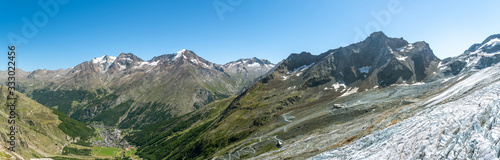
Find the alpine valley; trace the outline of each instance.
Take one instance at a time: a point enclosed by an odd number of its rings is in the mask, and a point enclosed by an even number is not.
[[[375,32],[361,42],[338,48],[316,55],[306,52],[292,54],[277,64],[259,58],[241,59],[221,65],[207,61],[189,50],[158,56],[146,61],[130,53],[122,53],[116,57],[106,55],[92,59],[67,69],[54,70],[16,71],[21,108],[18,119],[20,145],[15,155],[4,148],[0,149],[0,158],[105,159],[265,159],[500,159],[500,63],[500,35],[492,35],[479,44],[474,44],[460,55],[441,60],[434,55],[430,45],[425,42],[408,42],[402,38],[391,38],[380,32]],[[7,123],[2,121],[0,143],[7,144]],[[7,80],[7,71],[0,71],[0,78]],[[8,110],[2,108],[0,116],[7,118]],[[5,86],[0,94],[5,99],[7,90]]]
[[[163,55],[155,57],[148,61],[143,60],[131,53],[123,53],[116,57],[105,55],[82,63],[72,68],[52,71],[48,70],[36,70],[30,73],[21,81],[20,90],[35,100],[46,106],[55,108],[73,118],[82,122],[101,121],[107,126],[115,126],[122,129],[129,128],[139,129],[147,125],[189,113],[213,101],[226,98],[237,93],[244,87],[250,84],[257,77],[273,68],[275,65],[266,60],[261,60],[256,58],[248,59],[242,59],[222,65],[215,64],[197,56],[193,51],[183,50],[176,53]]]

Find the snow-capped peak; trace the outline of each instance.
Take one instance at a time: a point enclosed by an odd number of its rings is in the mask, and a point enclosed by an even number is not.
[[[104,72],[108,70],[108,69],[111,65],[117,58],[112,56],[105,55],[101,57],[92,58],[91,63],[96,64],[98,68],[99,68],[101,72]]]
[[[480,47],[482,49],[484,49],[486,46],[486,49],[489,49],[497,45],[500,45],[500,40],[499,38],[496,38],[492,39]]]
[[[117,58],[116,57],[104,55],[104,56],[93,58],[92,58],[91,62],[94,63],[110,63],[115,62],[113,61]]]
[[[184,53],[188,52],[188,50],[187,49],[183,49],[183,50],[176,52],[174,57],[173,60],[175,60],[181,57],[183,54]]]
[[[187,49],[181,49],[183,50],[176,52],[179,54],[181,54],[188,51]]]

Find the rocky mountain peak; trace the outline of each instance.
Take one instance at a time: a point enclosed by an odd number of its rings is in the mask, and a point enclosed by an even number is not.
[[[245,59],[240,59],[241,61],[245,60],[249,60],[248,61],[249,64],[253,63],[257,63],[265,65],[268,64],[266,65],[273,64],[269,61],[264,59],[259,59],[256,57],[251,57],[253,58]]]
[[[373,33],[363,41],[352,45],[355,46],[366,48],[369,49],[377,48],[386,47],[386,46],[392,49],[400,48],[405,46],[409,44],[407,41],[402,38],[391,38],[387,37],[384,33],[380,31],[381,32],[375,32]]]
[[[129,62],[133,61],[142,62],[145,61],[135,55],[131,53],[121,53],[116,59],[121,62]]]
[[[181,54],[176,56],[181,57],[187,60],[197,59],[199,60],[204,58],[199,57],[197,54],[190,50],[182,49],[184,50],[182,50],[176,53],[179,54],[179,53]]]
[[[109,69],[105,67],[102,70],[101,68],[101,72],[106,72],[111,74],[117,72],[117,71],[121,71],[132,68],[132,66],[140,65],[138,64],[145,61],[131,53],[121,53],[116,59],[109,67]]]
[[[496,34],[496,35],[489,36],[486,40],[482,42],[478,49],[475,50],[480,50],[487,53],[492,53],[500,51],[500,34]]]
[[[268,65],[273,65],[274,67],[274,64],[267,60],[263,59],[258,59],[257,57],[253,57],[251,58],[243,59],[239,59],[235,61],[227,62],[229,63],[224,64],[224,66],[237,65],[239,64],[244,65],[250,65],[254,66],[261,65],[261,66]]]
[[[474,44],[462,54],[456,57],[452,57],[444,59],[442,64],[440,68],[444,75],[456,75],[464,71],[464,70],[481,69],[491,66],[500,62],[500,34],[496,34],[488,37],[481,43]]]
[[[221,66],[224,72],[225,72],[235,79],[238,79],[238,83],[241,85],[245,86],[244,88],[245,90],[246,86],[250,85],[257,81],[259,78],[261,76],[273,69],[275,66],[275,64],[273,64],[269,61],[264,59],[259,59],[255,57],[251,58],[243,59],[239,59],[235,61],[229,62]]]
[[[195,54],[193,51],[185,49],[183,49],[179,51],[171,54],[168,54],[157,57],[155,57],[150,61],[156,61],[160,60],[167,61],[171,62],[181,60],[185,60],[189,61],[195,59],[202,59],[202,58]]]
[[[303,52],[298,54],[292,54],[279,65],[269,79],[276,78],[281,81],[286,81],[287,87],[295,86],[299,89],[313,88],[319,86],[328,89],[334,86],[341,84],[362,90],[370,89],[398,84],[414,83],[423,81],[430,75],[434,73],[440,60],[435,56],[427,43],[423,42],[416,42],[411,44],[402,38],[389,38],[382,32],[375,32],[365,39],[364,41],[347,46],[329,50],[319,55],[313,55],[307,52]]]
[[[477,43],[472,45],[470,48],[465,51],[465,54],[470,54],[468,53],[474,52],[480,50],[485,51],[490,53],[493,52],[500,50],[500,34],[496,34],[488,37],[481,43]]]
[[[312,53],[306,52],[302,52],[298,54],[296,53],[292,53],[289,57],[285,59],[277,69],[280,72],[284,73],[288,73],[288,72],[305,65],[309,65],[313,63],[326,56],[328,54],[314,55],[310,54]]]
[[[486,38],[481,44],[485,44],[491,41],[492,40],[496,39],[500,39],[500,34],[496,34],[492,35]]]
[[[390,38],[386,36],[382,31],[377,31],[379,32],[374,32],[369,35],[368,39],[386,39]]]

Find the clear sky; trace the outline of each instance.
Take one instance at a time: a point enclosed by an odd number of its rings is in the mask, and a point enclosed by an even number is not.
[[[69,68],[95,57],[106,55],[117,56],[122,52],[135,54],[145,60],[164,54],[169,54],[184,49],[192,50],[200,56],[210,61],[221,64],[241,58],[259,57],[277,63],[292,53],[306,51],[317,54],[336,48],[360,41],[374,31],[381,30],[390,37],[402,37],[410,42],[421,41],[428,42],[436,55],[441,58],[458,55],[474,43],[482,42],[487,36],[500,33],[500,0],[471,1],[461,0],[448,1],[424,0],[364,0],[360,1],[308,0],[156,0],[149,1],[127,0],[68,0],[61,0],[56,7],[50,4],[46,12],[44,5],[39,5],[37,0],[0,0],[0,44],[5,46],[4,51],[7,51],[7,45],[17,44],[12,38],[21,39],[23,43],[17,46],[17,66],[25,70]],[[51,4],[56,0],[39,0]],[[2,62],[8,62],[5,54]]]

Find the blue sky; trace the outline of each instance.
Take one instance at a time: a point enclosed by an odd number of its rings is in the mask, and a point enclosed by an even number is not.
[[[10,39],[15,35],[24,38],[24,43],[17,46],[17,66],[25,70],[69,68],[95,57],[106,55],[117,56],[122,52],[135,54],[145,60],[164,54],[169,54],[184,49],[192,50],[200,56],[210,61],[221,64],[241,58],[259,57],[277,63],[292,53],[306,51],[317,54],[336,48],[360,41],[374,31],[381,30],[390,37],[402,37],[410,42],[421,41],[428,42],[436,55],[441,58],[458,55],[474,43],[482,42],[487,36],[500,33],[499,11],[500,1],[494,0],[477,1],[393,0],[370,1],[296,0],[175,0],[166,1],[154,0],[148,2],[131,0],[71,0],[64,4],[58,3],[58,11],[52,16],[39,5],[37,0],[1,0],[0,5],[0,44],[5,46],[15,44]],[[32,24],[38,30],[28,32],[25,21]],[[219,7],[220,13],[214,6],[214,2]],[[56,0],[40,0],[49,3]],[[27,33],[23,35],[23,26]],[[54,5],[48,8],[54,10]]]

